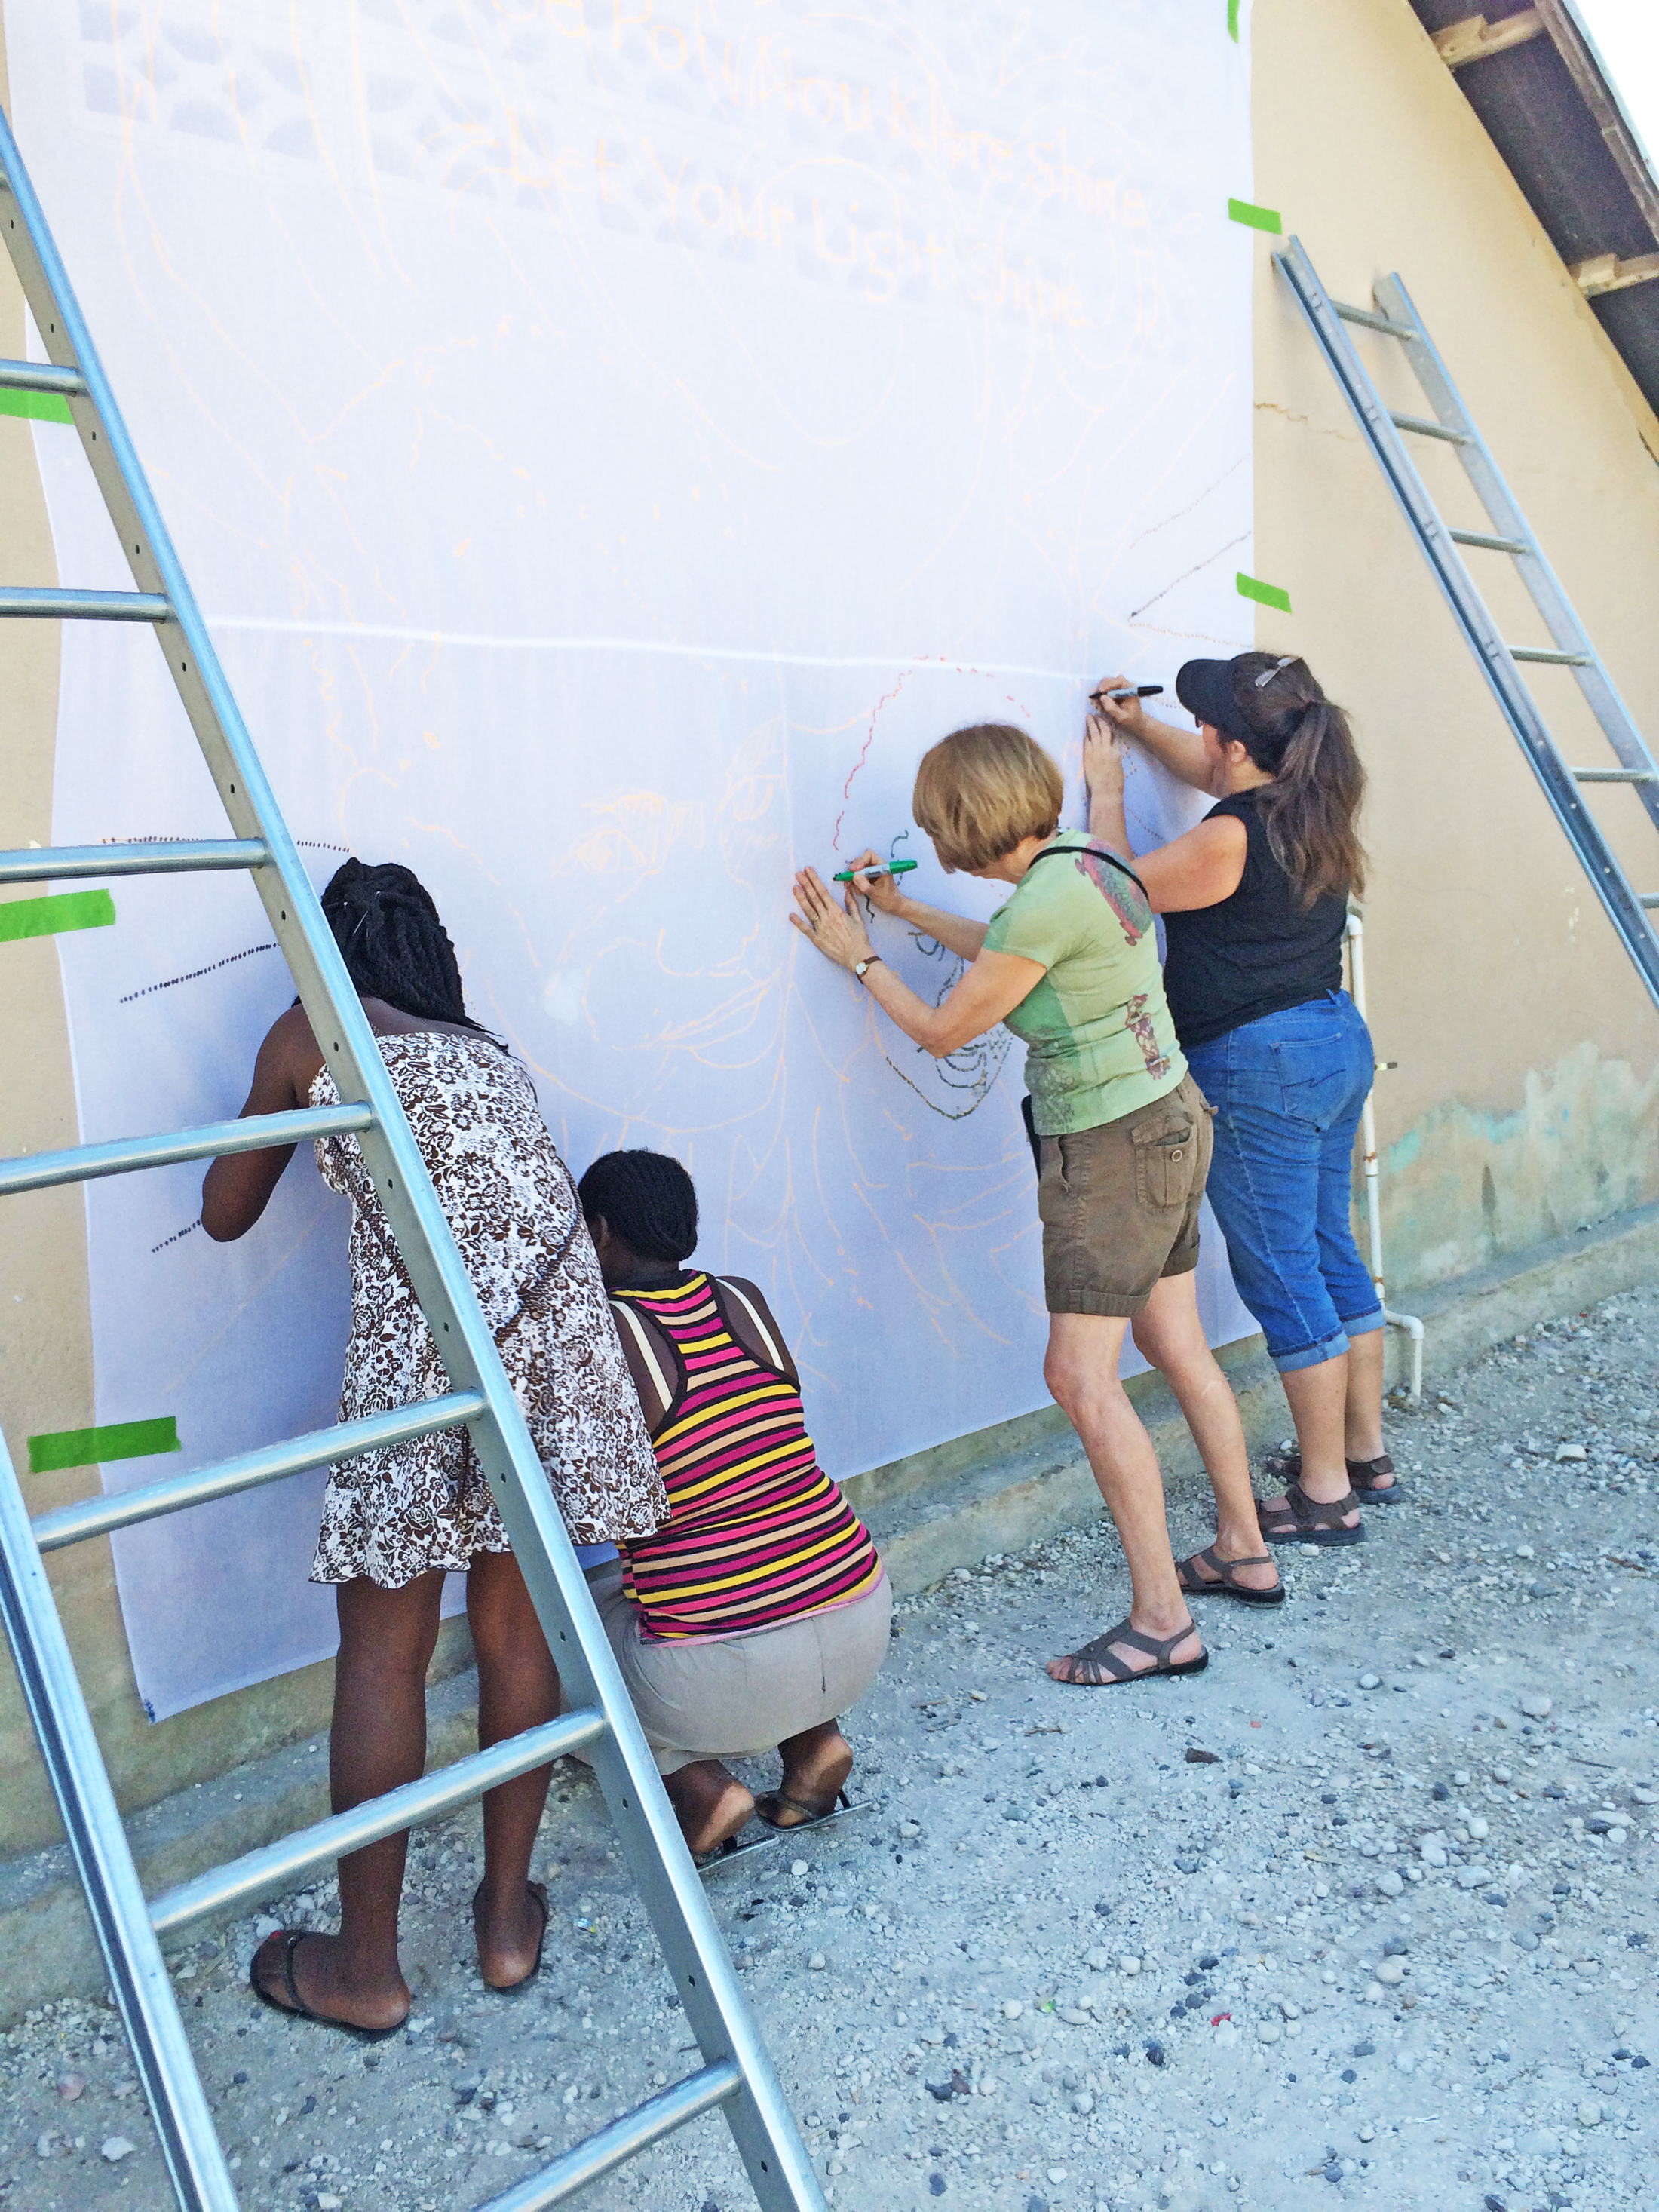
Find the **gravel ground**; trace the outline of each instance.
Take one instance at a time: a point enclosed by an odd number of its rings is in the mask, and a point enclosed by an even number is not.
[[[1213,1663],[1201,1678],[1101,1694],[1050,1686],[1039,1666],[1125,1610],[1121,1554],[1103,1528],[985,1563],[902,1605],[891,1664],[856,1723],[866,1811],[721,1871],[709,1888],[837,2212],[1092,2212],[1092,2208],[1362,2205],[1615,2209],[1659,2205],[1654,1825],[1659,1740],[1654,1662],[1659,1291],[1640,1291],[1516,1339],[1455,1378],[1433,1406],[1389,1420],[1410,1503],[1376,1512],[1358,1550],[1280,1554],[1293,1595],[1281,1613],[1206,1609]],[[476,1817],[428,1832],[413,1857],[405,1955],[417,2008],[407,2034],[372,2051],[259,2008],[240,1984],[256,1923],[176,1954],[179,1994],[246,2206],[292,2212],[451,2212],[495,2196],[555,2149],[691,2065],[683,2023],[589,1784],[573,1770],[557,1782],[543,1844],[556,1913],[542,1978],[514,1999],[483,1993],[465,1941],[478,1853]],[[0,2200],[10,2212],[172,2202],[113,2015],[81,2002],[49,2008],[0,2039]],[[710,2117],[591,2191],[587,2204],[663,2212],[736,2212],[750,2203],[721,2123]],[[283,1903],[283,1921],[329,1924],[326,1885]]]

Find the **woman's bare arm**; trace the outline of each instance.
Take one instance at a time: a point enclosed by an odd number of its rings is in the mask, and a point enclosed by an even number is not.
[[[981,950],[967,971],[938,1006],[931,1006],[908,988],[889,964],[876,959],[863,978],[867,990],[901,1031],[935,1058],[945,1058],[1001,1022],[1032,990],[1046,971],[1041,963],[1012,954]],[[808,868],[796,876],[794,889],[799,912],[789,918],[833,963],[851,971],[856,961],[871,957],[873,950],[860,918],[835,899],[815,870]]]
[[[211,1163],[204,1179],[201,1221],[209,1236],[217,1242],[234,1241],[248,1232],[260,1218],[296,1147],[291,1145],[220,1157]],[[323,1061],[304,1010],[295,1006],[278,1018],[258,1049],[252,1086],[239,1119],[290,1110],[307,1104],[310,1085]]]
[[[1101,718],[1090,717],[1084,750],[1091,836],[1129,861],[1146,888],[1155,912],[1188,911],[1214,905],[1234,894],[1241,883],[1248,850],[1248,832],[1235,815],[1206,819],[1170,843],[1136,855],[1129,844],[1124,807],[1122,740]]]

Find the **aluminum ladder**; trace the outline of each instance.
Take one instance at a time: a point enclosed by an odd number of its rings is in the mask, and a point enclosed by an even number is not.
[[[1620,784],[1633,787],[1656,827],[1659,827],[1659,769],[1459,394],[1397,273],[1374,287],[1375,310],[1335,301],[1326,293],[1300,240],[1293,237],[1274,257],[1404,512],[1534,775],[1650,996],[1659,1005],[1659,938],[1648,915],[1659,905],[1659,893],[1640,894],[1632,887],[1583,794],[1586,786]],[[1564,758],[1521,672],[1523,663],[1571,668],[1618,764],[1575,768]],[[1507,644],[1459,549],[1465,547],[1511,558],[1554,643],[1547,647]],[[1487,532],[1453,528],[1441,514],[1405,441],[1408,434],[1451,445],[1483,504],[1492,526]],[[1433,412],[1425,417],[1389,409],[1343,326],[1346,323],[1398,340]]]
[[[823,2212],[824,2200],[657,1773],[486,1322],[335,941],[268,784],[99,361],[5,117],[0,116],[0,214],[8,249],[51,363],[0,362],[0,387],[60,394],[67,405],[134,575],[133,592],[3,587],[0,614],[15,617],[113,620],[152,625],[234,833],[225,841],[0,852],[0,882],[15,883],[240,868],[249,870],[343,1103],[0,1162],[0,1195],[349,1132],[361,1145],[453,1384],[447,1395],[244,1454],[218,1465],[30,1519],[11,1460],[0,1439],[0,1611],[169,2175],[185,2212],[235,2212],[236,2199],[158,1941],[196,1919],[280,1893],[305,1872],[392,1832],[450,1812],[493,1786],[582,1747],[592,1762],[630,1872],[647,1906],[702,2056],[699,2068],[492,2200],[489,2212],[541,2212],[703,2112],[721,2107],[764,2212]],[[145,1900],[43,1564],[43,1553],[367,1450],[464,1424],[471,1434],[574,1711]]]

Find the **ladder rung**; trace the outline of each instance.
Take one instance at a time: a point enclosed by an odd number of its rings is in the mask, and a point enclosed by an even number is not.
[[[1571,773],[1579,782],[1646,784],[1659,780],[1653,770],[1648,769],[1585,768],[1571,769]]]
[[[0,1196],[196,1159],[270,1148],[325,1136],[361,1131],[374,1126],[374,1115],[368,1104],[354,1103],[331,1108],[310,1109],[237,1119],[182,1132],[147,1136],[0,1161]]]
[[[1429,418],[1391,412],[1389,419],[1398,428],[1454,444],[1467,445],[1474,442],[1470,434],[1457,430]]]
[[[162,594],[104,591],[15,586],[0,587],[0,617],[160,623],[171,618],[172,605]]]
[[[162,1936],[208,1913],[223,1911],[246,1901],[278,1896],[310,1869],[418,1823],[435,1819],[507,1781],[583,1747],[606,1733],[608,1724],[598,1709],[580,1709],[509,1738],[426,1776],[239,1857],[161,1894],[149,1904],[149,1920]]]
[[[567,2200],[601,2175],[620,2166],[670,2133],[736,2094],[742,2087],[742,2073],[735,2059],[716,2062],[660,2093],[580,2142],[546,2167],[477,2208],[477,2212],[538,2212]]]
[[[457,1425],[485,1411],[486,1400],[477,1392],[453,1393],[264,1447],[187,1474],[110,1495],[98,1495],[34,1518],[30,1526],[42,1553],[110,1531],[177,1511],[375,1449],[399,1443]]]
[[[1516,555],[1531,553],[1535,550],[1527,540],[1449,528],[1448,534],[1455,543],[1473,547]]]
[[[0,884],[100,877],[258,867],[269,861],[269,849],[261,840],[163,841],[66,848],[0,850]]]
[[[1650,895],[1639,895],[1639,903],[1644,908],[1650,909],[1659,908],[1659,893]]]
[[[68,397],[82,395],[88,389],[83,377],[78,368],[14,360],[0,360],[0,389],[44,391]]]
[[[1412,325],[1400,322],[1380,313],[1332,300],[1329,304],[1342,320],[1402,338],[1414,338],[1419,334]]]
[[[1593,656],[1588,653],[1552,648],[1534,648],[1510,646],[1505,648],[1515,661],[1569,666],[1591,665]]]

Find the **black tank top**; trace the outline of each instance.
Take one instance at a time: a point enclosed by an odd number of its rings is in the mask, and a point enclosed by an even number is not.
[[[1228,898],[1207,908],[1166,914],[1165,991],[1179,1042],[1188,1051],[1255,1020],[1312,1000],[1342,987],[1341,947],[1347,903],[1342,894],[1322,894],[1311,907],[1302,907],[1285,871],[1273,854],[1255,791],[1230,795],[1211,809],[1206,819],[1231,817],[1244,823],[1248,841],[1244,871],[1237,890]]]

